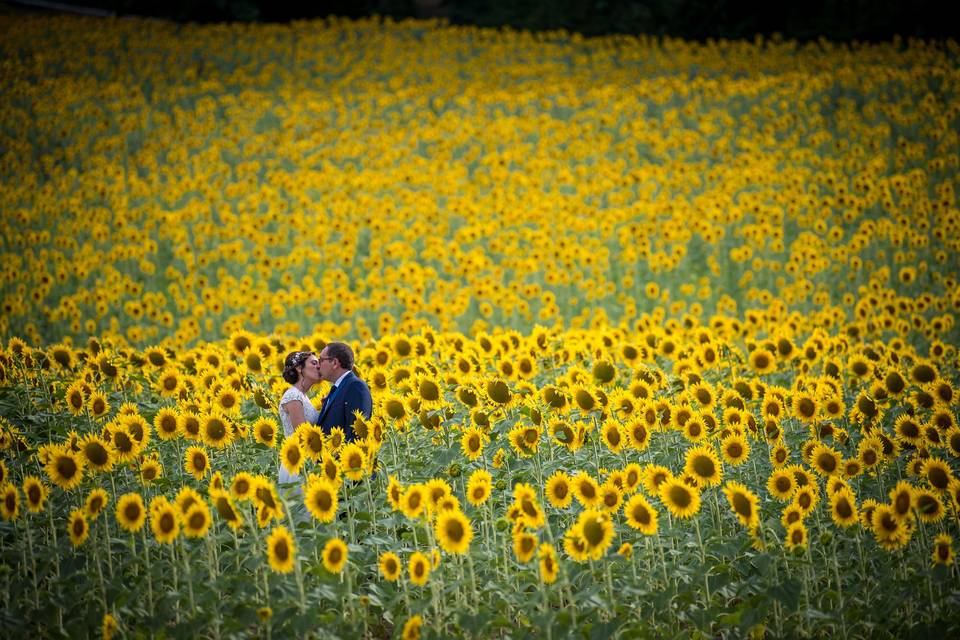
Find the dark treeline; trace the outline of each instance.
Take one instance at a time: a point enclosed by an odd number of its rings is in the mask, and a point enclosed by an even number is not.
[[[802,3],[737,0],[313,0],[63,0],[68,3],[109,10],[119,15],[142,15],[163,17],[185,22],[240,21],[284,22],[290,20],[335,15],[355,18],[375,14],[395,17],[444,17],[452,23],[494,27],[507,25],[516,29],[537,30],[565,29],[591,36],[615,33],[668,35],[690,39],[722,38],[739,39],[778,33],[787,38],[806,40],[822,37],[837,41],[890,39],[894,35],[939,38],[955,36],[957,23],[949,18],[948,3],[940,0],[806,0]]]

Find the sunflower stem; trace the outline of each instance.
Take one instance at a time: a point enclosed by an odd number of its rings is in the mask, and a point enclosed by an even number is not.
[[[173,587],[174,592],[178,592],[178,580],[177,561],[174,546],[175,545],[171,544],[169,550]],[[180,607],[179,605],[180,601],[178,597],[174,600],[175,620],[176,624],[180,625]]]
[[[711,595],[709,583],[709,571],[706,562],[705,549],[703,544],[699,522],[699,517],[695,515],[693,518],[701,557],[706,599],[705,607],[709,608],[711,600]]]
[[[34,590],[34,600],[35,610],[39,612],[39,598],[38,577],[36,560],[33,546],[32,533],[30,525],[30,519],[28,514],[24,514],[24,524],[26,532],[30,562],[32,567],[32,579]]]
[[[100,590],[101,601],[105,612],[108,609],[107,604],[107,598],[104,578],[102,568],[102,563],[100,553],[100,546],[94,543],[94,561],[96,566],[98,579]]]
[[[112,581],[114,577],[114,571],[112,559],[112,555],[110,541],[110,535],[108,518],[105,515],[102,522],[102,530],[104,537],[104,545],[106,552],[108,569],[108,573],[111,580]],[[116,497],[116,491],[114,487],[113,497]]]
[[[59,601],[62,595],[61,586],[61,570],[59,556],[59,548],[57,534],[53,519],[52,504],[47,510],[53,541],[53,547],[58,551],[52,554],[54,558],[56,592]],[[62,634],[66,634],[63,624],[63,610],[59,605],[56,609],[57,615],[58,629]]]
[[[838,555],[834,549],[833,558],[833,566],[835,573],[837,584],[839,611],[841,619],[841,630],[843,639],[848,637],[846,621],[841,575],[839,567],[839,562]]]
[[[212,541],[208,534],[204,538],[208,556],[208,566],[210,577],[210,587],[216,590],[218,575],[218,564],[215,557]],[[214,628],[214,637],[219,640],[221,636],[220,629],[220,615],[219,606],[217,606],[217,600],[214,600],[213,622]]]
[[[195,611],[196,607],[192,582],[192,573],[185,542],[181,539],[180,539],[173,544],[178,545],[184,568],[184,572],[188,589],[188,596],[191,613]]]
[[[143,545],[143,552],[145,563],[147,579],[148,595],[148,608],[151,618],[154,616],[154,600],[152,582],[152,574],[149,547],[148,548],[145,528],[141,528],[141,533]],[[131,534],[131,542],[135,553],[136,548],[136,538]]]

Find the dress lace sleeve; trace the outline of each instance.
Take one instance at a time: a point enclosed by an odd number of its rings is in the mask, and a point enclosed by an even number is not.
[[[279,403],[280,408],[283,409],[284,406],[291,401],[296,400],[301,401],[299,402],[304,403],[304,399],[303,395],[299,390],[294,387],[290,387],[283,395]]]

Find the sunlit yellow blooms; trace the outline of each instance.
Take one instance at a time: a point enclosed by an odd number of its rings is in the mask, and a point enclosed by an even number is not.
[[[381,575],[387,580],[391,582],[397,581],[401,576],[403,567],[399,557],[393,552],[388,551],[380,555],[378,566]]]
[[[623,509],[627,524],[647,535],[655,535],[658,529],[658,514],[642,494],[636,493],[628,500]]]
[[[270,568],[276,573],[290,573],[294,568],[296,557],[296,546],[293,538],[288,529],[281,525],[277,525],[266,539],[266,553]]]
[[[759,525],[759,499],[744,484],[734,481],[730,481],[726,483],[723,491],[728,500],[732,512],[744,527],[750,530],[756,529]]]
[[[202,479],[210,471],[210,465],[209,458],[206,452],[202,447],[193,446],[186,449],[184,456],[184,470],[198,480]]]
[[[467,483],[466,490],[467,501],[472,505],[479,506],[485,503],[490,496],[492,489],[492,478],[488,471],[480,469],[472,473]]]
[[[349,553],[348,548],[344,541],[338,538],[332,538],[325,543],[322,552],[322,559],[324,568],[331,573],[340,573],[343,569],[347,562]]]
[[[417,586],[424,586],[429,580],[431,569],[431,564],[429,558],[419,551],[415,551],[409,558],[407,571],[410,578],[410,582]]]
[[[337,490],[330,482],[322,478],[308,482],[304,495],[304,503],[309,512],[320,522],[332,522],[336,516],[338,505]]]
[[[667,478],[658,486],[658,495],[663,503],[674,517],[683,518],[688,518],[696,514],[700,508],[700,495],[697,489],[690,487],[681,480],[676,478]]]

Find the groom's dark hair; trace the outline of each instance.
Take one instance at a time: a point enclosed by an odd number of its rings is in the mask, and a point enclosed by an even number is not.
[[[351,348],[347,344],[340,342],[330,342],[326,346],[328,357],[335,358],[339,361],[340,367],[347,370],[352,370],[354,365],[354,354]]]

